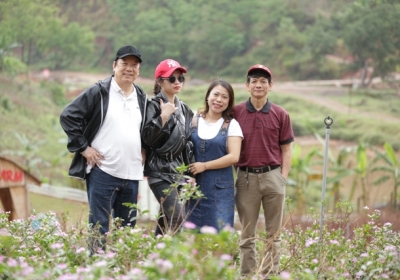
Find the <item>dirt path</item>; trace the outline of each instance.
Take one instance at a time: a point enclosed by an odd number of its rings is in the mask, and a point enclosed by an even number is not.
[[[400,119],[392,116],[381,113],[373,112],[363,111],[359,109],[349,107],[329,97],[335,95],[345,95],[347,90],[343,88],[332,87],[302,86],[297,86],[290,83],[278,83],[274,85],[274,91],[283,93],[287,95],[299,97],[319,105],[327,107],[334,111],[344,114],[362,116],[369,119],[379,119],[383,121],[400,124]]]

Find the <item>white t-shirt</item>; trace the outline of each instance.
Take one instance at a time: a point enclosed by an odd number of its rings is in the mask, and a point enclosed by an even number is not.
[[[124,93],[113,78],[111,84],[109,95],[109,102],[106,116],[102,126],[92,143],[92,147],[96,149],[105,158],[102,162],[100,169],[108,174],[121,179],[138,180],[143,180],[143,171],[141,149],[140,127],[142,118],[135,87],[133,87],[133,92],[126,98]]]
[[[220,118],[217,122],[213,123],[208,122],[203,119],[205,118],[200,117],[197,125],[198,127],[198,134],[201,139],[206,140],[216,137],[221,128],[223,124],[224,120],[223,118]],[[234,119],[232,119],[228,129],[228,137],[231,136],[238,136],[243,138],[243,135],[242,130],[238,122]]]

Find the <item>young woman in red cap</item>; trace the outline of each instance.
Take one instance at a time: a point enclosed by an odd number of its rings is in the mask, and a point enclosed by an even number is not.
[[[148,103],[146,119],[142,136],[142,141],[147,147],[147,156],[144,169],[144,175],[148,177],[148,182],[153,193],[160,204],[160,214],[155,233],[156,235],[168,233],[173,234],[177,232],[182,224],[185,215],[184,206],[179,203],[178,198],[178,193],[176,188],[171,188],[172,183],[185,183],[176,181],[179,179],[179,172],[175,169],[183,164],[188,165],[194,161],[190,138],[191,134],[190,125],[193,117],[193,113],[188,106],[181,101],[177,96],[182,89],[185,79],[184,74],[188,71],[176,61],[171,59],[167,59],[159,63],[155,70],[155,75],[154,96]],[[170,190],[170,194],[166,195],[165,190]]]

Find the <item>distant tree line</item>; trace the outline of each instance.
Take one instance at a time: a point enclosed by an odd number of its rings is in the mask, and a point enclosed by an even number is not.
[[[177,59],[195,74],[204,78],[219,76],[232,77],[242,77],[246,68],[255,63],[264,63],[271,67],[275,75],[283,79],[322,79],[337,78],[345,70],[374,69],[373,76],[386,76],[400,65],[400,2],[396,0],[250,0],[106,0],[2,0],[0,4],[0,66],[3,70],[17,64],[4,58],[11,56],[12,48],[19,47],[21,51],[16,58],[29,67],[57,69],[68,69],[109,67],[116,49],[121,45],[132,44],[139,48],[143,55],[149,76],[159,61],[168,57]],[[349,58],[347,64],[339,64],[326,58],[327,53]],[[365,75],[362,82],[365,86],[369,82]],[[105,39],[101,45],[96,39],[100,37]]]

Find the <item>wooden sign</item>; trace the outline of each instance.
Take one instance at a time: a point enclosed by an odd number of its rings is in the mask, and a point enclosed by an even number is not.
[[[3,210],[10,213],[9,220],[18,219],[24,219],[28,217],[30,210],[30,205],[28,196],[27,183],[31,183],[40,186],[41,182],[35,177],[27,172],[17,164],[6,158],[0,157],[0,198],[2,205]]]

